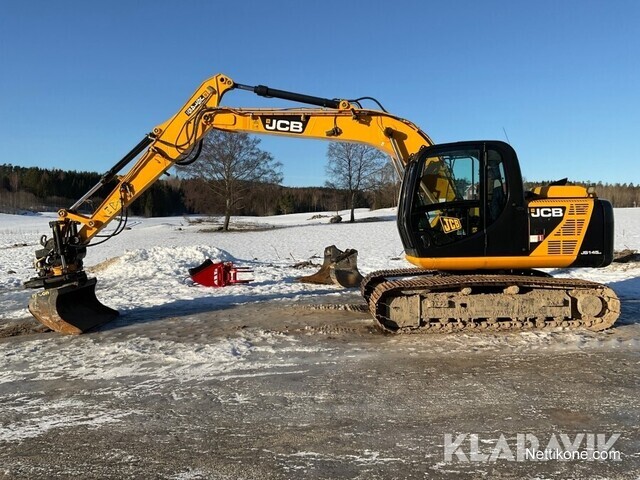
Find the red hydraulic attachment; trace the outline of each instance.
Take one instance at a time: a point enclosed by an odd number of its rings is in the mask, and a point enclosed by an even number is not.
[[[189,274],[194,282],[204,286],[215,287],[223,287],[228,285],[249,283],[251,279],[237,279],[238,273],[249,273],[253,271],[248,267],[234,266],[232,262],[218,262],[214,263],[211,259],[207,259],[204,263],[197,267],[189,269]]]

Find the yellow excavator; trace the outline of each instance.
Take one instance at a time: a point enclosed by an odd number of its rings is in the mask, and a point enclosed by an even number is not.
[[[558,183],[525,191],[515,150],[502,141],[469,141],[437,145],[412,122],[389,114],[378,102],[375,110],[361,107],[367,97],[351,100],[323,98],[265,87],[239,84],[221,73],[205,81],[172,118],[157,126],[105,174],[98,183],[69,208],[58,211],[58,219],[51,222],[52,236],[43,236],[35,261],[37,276],[25,282],[25,287],[41,289],[30,298],[29,309],[38,321],[55,331],[77,335],[114,319],[118,312],[100,303],[95,296],[96,279],[87,277],[82,264],[89,244],[112,220],[119,218],[114,234],[124,230],[126,208],[172,166],[195,162],[205,135],[214,130],[364,143],[388,154],[402,182],[396,221],[408,261],[418,268],[372,272],[359,285],[375,322],[384,331],[396,333],[474,331],[501,331],[563,327],[601,330],[612,326],[619,315],[620,303],[612,289],[596,282],[552,277],[537,268],[604,267],[613,260],[613,210],[610,202],[598,198],[591,189]],[[312,106],[303,108],[234,108],[220,105],[222,97],[231,90],[247,90],[264,97],[283,99]],[[118,183],[92,214],[80,214],[80,208],[110,181]],[[124,175],[119,172],[136,159],[135,163]]]

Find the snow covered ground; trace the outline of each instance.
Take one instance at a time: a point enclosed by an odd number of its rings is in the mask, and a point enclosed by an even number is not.
[[[359,251],[358,263],[363,274],[379,269],[412,266],[403,259],[403,249],[396,229],[394,209],[357,212],[357,218],[373,220],[368,222],[328,224],[329,217],[313,218],[318,214],[297,214],[268,217],[234,217],[236,223],[256,226],[255,230],[225,233],[212,231],[212,225],[181,217],[142,219],[130,219],[131,228],[104,244],[88,249],[85,267],[99,266],[97,295],[103,302],[124,314],[144,308],[163,306],[163,313],[170,315],[173,309],[193,308],[195,312],[215,306],[286,299],[293,300],[332,293],[331,287],[296,283],[294,278],[314,272],[314,268],[303,270],[292,268],[295,263],[310,259],[321,264],[324,247],[333,244],[342,249],[354,248]],[[0,319],[15,319],[29,316],[26,306],[31,291],[21,290],[22,281],[34,275],[32,260],[40,235],[50,233],[48,222],[54,218],[54,214],[26,216],[0,214]],[[187,270],[202,263],[207,258],[214,260],[230,260],[253,269],[253,283],[218,290],[192,285]],[[640,268],[636,265],[615,264],[603,269],[554,270],[554,275],[589,279],[608,284],[623,298],[639,291]],[[615,249],[640,249],[640,209],[616,209]],[[194,300],[193,306],[189,308],[187,300]]]
[[[296,283],[294,279],[317,269],[294,269],[294,263],[311,259],[320,264],[325,245],[358,249],[360,272],[410,266],[403,258],[393,209],[356,214],[369,222],[334,224],[310,214],[233,219],[250,230],[225,233],[212,231],[211,225],[184,218],[131,219],[131,228],[103,245],[90,249],[85,263],[99,279],[97,293],[102,302],[121,311],[121,318],[98,331],[75,338],[46,333],[0,339],[0,477],[15,478],[81,477],[86,478],[436,478],[636,478],[640,471],[640,415],[637,378],[640,343],[640,265],[616,264],[597,270],[556,270],[554,275],[579,277],[609,284],[621,297],[623,308],[620,327],[601,333],[563,331],[392,337],[373,333],[366,313],[310,309],[307,304],[357,302],[358,294],[331,287]],[[484,442],[496,442],[502,433],[511,439],[524,432],[546,438],[553,433],[622,434],[617,446],[625,455],[623,463],[443,463],[442,436],[457,433],[479,433]],[[52,214],[22,216],[0,215],[0,324],[30,318],[26,307],[31,291],[22,290],[22,282],[34,274],[31,263],[40,235],[48,233]],[[208,259],[230,260],[252,268],[253,282],[214,290],[192,284],[186,271]],[[616,249],[640,249],[640,209],[617,209],[616,213]]]
[[[199,309],[224,304],[283,299],[297,299],[301,296],[327,293],[327,288],[294,282],[294,278],[314,272],[314,268],[302,270],[292,268],[295,263],[310,259],[321,265],[324,247],[333,244],[342,249],[354,248],[360,251],[359,264],[362,272],[368,272],[376,269],[408,265],[402,258],[403,249],[395,229],[394,211],[390,209],[374,212],[360,211],[357,216],[377,221],[354,224],[328,224],[329,216],[313,219],[317,214],[299,214],[258,218],[233,217],[235,223],[255,226],[255,230],[236,232],[215,232],[211,224],[195,222],[182,217],[146,219],[136,218],[130,220],[131,229],[100,246],[88,249],[85,266],[90,267],[116,257],[114,262],[100,268],[97,292],[103,302],[125,314],[130,311],[146,307],[166,306],[168,314],[177,302],[183,310],[186,300],[196,300],[194,308]],[[11,319],[29,315],[25,308],[31,292],[20,290],[21,282],[33,275],[32,260],[40,235],[49,233],[48,222],[53,218],[52,214],[32,216],[0,215],[0,264],[3,275],[0,279],[0,318]],[[229,261],[253,268],[251,284],[218,290],[192,285],[187,269],[200,265],[207,258]]]

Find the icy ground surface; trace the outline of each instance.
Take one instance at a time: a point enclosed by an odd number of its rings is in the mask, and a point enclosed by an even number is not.
[[[393,337],[375,333],[366,313],[331,309],[317,310],[312,305],[358,304],[358,293],[293,282],[295,277],[316,271],[294,269],[294,263],[311,259],[319,264],[325,245],[358,249],[360,271],[409,266],[403,259],[392,210],[359,213],[379,221],[332,225],[324,218],[311,220],[312,214],[235,220],[255,228],[233,233],[201,232],[212,225],[189,223],[185,218],[132,219],[131,229],[103,245],[90,249],[86,263],[99,278],[98,297],[121,312],[121,318],[96,332],[73,338],[47,332],[0,339],[0,478],[284,478],[637,478],[640,473],[640,415],[638,369],[640,360],[640,264],[616,264],[601,270],[559,270],[552,273],[608,283],[621,297],[623,308],[617,328],[601,333],[564,331]],[[445,462],[444,434],[478,434],[485,454],[504,436],[513,448],[518,434],[532,434],[546,442],[552,434],[621,434],[614,448],[622,452],[621,462],[516,462]],[[21,290],[21,282],[33,274],[30,266],[39,235],[48,232],[49,215],[0,217],[0,325],[29,319],[26,306],[30,292]],[[192,285],[186,271],[206,258],[230,260],[253,268],[253,283],[214,290]],[[640,209],[616,209],[616,248],[640,249]]]

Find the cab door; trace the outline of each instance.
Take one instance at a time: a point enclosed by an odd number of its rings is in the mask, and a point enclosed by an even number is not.
[[[529,254],[529,225],[524,197],[522,179],[516,154],[512,147],[503,142],[493,141],[488,141],[483,144],[484,157],[483,161],[484,213],[484,227],[486,239],[485,256],[520,256]]]

